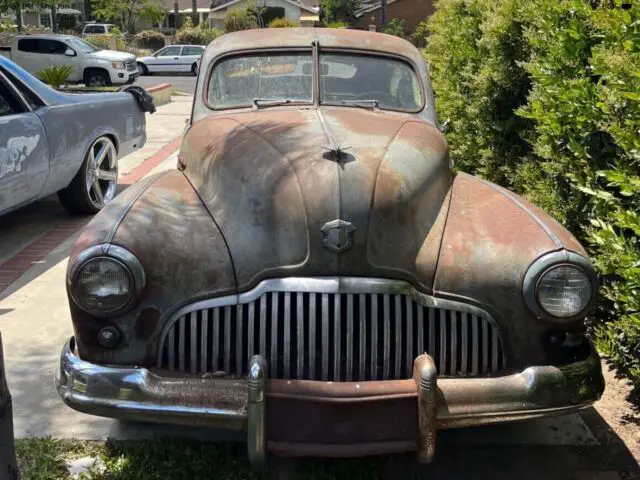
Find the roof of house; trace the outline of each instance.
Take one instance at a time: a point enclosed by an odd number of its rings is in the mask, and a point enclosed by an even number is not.
[[[359,9],[355,11],[354,16],[358,18],[367,13],[369,13],[379,9],[381,6],[381,2],[379,1],[369,3],[365,4]],[[399,0],[387,0],[387,5],[394,3]]]
[[[226,9],[227,8],[244,0],[232,0],[220,3],[215,0],[211,1],[211,12],[214,12]],[[298,7],[308,12],[313,13],[318,13],[318,8],[312,7],[298,2],[294,0],[283,0],[286,2],[293,5]]]

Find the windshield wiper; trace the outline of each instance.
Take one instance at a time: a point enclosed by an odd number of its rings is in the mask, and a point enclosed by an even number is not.
[[[379,108],[379,104],[378,100],[374,99],[363,99],[361,100],[341,100],[340,103],[344,105],[350,105],[363,108],[372,108],[373,111]]]
[[[258,109],[261,107],[268,107],[273,106],[284,105],[298,102],[289,99],[279,98],[252,98],[252,104],[254,109]]]

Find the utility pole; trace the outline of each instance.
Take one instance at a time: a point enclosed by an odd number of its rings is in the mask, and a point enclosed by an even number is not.
[[[84,21],[86,22],[90,20],[92,16],[91,7],[91,0],[84,0]]]
[[[380,30],[382,33],[387,22],[387,0],[381,0],[380,15]]]
[[[13,428],[12,401],[6,379],[1,334],[0,337],[0,480],[16,480],[19,478],[15,453]]]
[[[16,16],[16,23],[18,32],[22,32],[23,28],[22,17],[22,6],[21,2],[17,2],[15,5],[15,9],[14,9]]]
[[[174,10],[175,26],[176,32],[180,27],[180,21],[179,4],[176,0],[174,3]]]

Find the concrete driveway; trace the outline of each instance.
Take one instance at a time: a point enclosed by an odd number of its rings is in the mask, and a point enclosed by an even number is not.
[[[1,218],[0,241],[0,330],[4,341],[7,376],[14,403],[16,437],[39,436],[84,439],[134,439],[169,435],[191,438],[243,440],[241,435],[217,431],[126,423],[80,414],[65,406],[54,391],[53,376],[61,347],[72,333],[64,282],[67,257],[78,230],[89,218],[68,216],[53,196]],[[433,467],[434,478],[549,478],[585,480],[605,480],[621,478],[618,472],[630,472],[637,463],[603,418],[593,408],[580,414],[505,425],[439,432],[438,461]],[[149,118],[149,143],[145,149],[121,160],[122,188],[148,174],[175,167],[179,138],[190,110],[190,97],[176,97],[174,102],[160,108],[157,114]]]

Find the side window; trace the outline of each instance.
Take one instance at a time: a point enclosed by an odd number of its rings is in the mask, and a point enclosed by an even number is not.
[[[52,54],[59,55],[63,55],[68,47],[63,43],[55,40],[41,39],[40,44],[39,53]]]
[[[15,97],[9,89],[0,81],[0,117],[21,113],[23,110],[19,101]]]
[[[18,50],[23,52],[34,53],[38,53],[39,45],[39,40],[31,38],[27,38],[18,40]]]
[[[85,32],[83,33],[90,34],[100,34],[105,33],[105,27],[101,25],[89,25],[85,27]]]
[[[161,54],[163,56],[179,56],[181,51],[181,47],[172,46],[174,47],[169,47],[164,50]]]
[[[36,95],[11,73],[5,70],[0,68],[0,72],[2,72],[9,80],[13,85],[20,93],[30,106],[33,111],[45,105]]]
[[[199,47],[184,47],[182,51],[182,56],[202,55],[203,51],[203,49]]]

